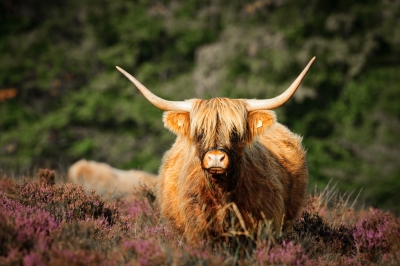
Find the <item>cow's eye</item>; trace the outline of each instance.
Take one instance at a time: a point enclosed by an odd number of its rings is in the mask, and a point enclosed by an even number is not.
[[[230,138],[231,142],[236,142],[240,141],[240,138],[238,134],[234,131],[234,133],[233,131],[230,135]]]
[[[196,135],[196,140],[197,142],[201,142],[204,138],[204,134],[202,133]]]

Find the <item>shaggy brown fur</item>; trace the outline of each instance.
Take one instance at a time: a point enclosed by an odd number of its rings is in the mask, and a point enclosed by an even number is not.
[[[209,100],[192,100],[193,107],[191,112],[174,111],[166,112],[163,119],[165,126],[177,135],[177,139],[170,150],[165,154],[160,171],[156,195],[159,203],[161,214],[179,231],[185,235],[188,240],[219,239],[230,229],[232,204],[237,205],[247,229],[255,229],[259,221],[265,218],[271,220],[275,230],[279,230],[284,226],[288,226],[299,214],[304,203],[308,176],[305,154],[301,144],[301,138],[276,121],[274,112],[265,110],[248,112],[246,102],[239,99],[214,98]],[[223,175],[214,175],[202,167],[202,160],[207,152],[215,149],[224,151],[229,157],[230,166]]]
[[[94,189],[99,192],[131,194],[137,192],[144,187],[148,188],[150,191],[154,191],[155,184],[157,179],[155,175],[139,170],[130,170],[126,171],[113,168],[107,164],[93,161],[80,160],[70,167],[67,176],[67,182],[75,183],[84,185],[88,189]]]

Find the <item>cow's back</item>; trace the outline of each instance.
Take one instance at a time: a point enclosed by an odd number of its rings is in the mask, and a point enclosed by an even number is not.
[[[138,192],[144,187],[153,192],[156,183],[157,177],[156,175],[140,170],[122,170],[114,168],[107,164],[93,161],[88,161],[83,159],[77,162],[70,167],[67,176],[67,182],[81,184],[88,189],[93,189],[101,193],[105,192],[109,194],[116,193],[127,193],[129,194]]]

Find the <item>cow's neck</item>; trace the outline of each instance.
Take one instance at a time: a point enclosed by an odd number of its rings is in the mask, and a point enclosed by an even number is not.
[[[232,193],[236,188],[238,179],[238,174],[233,171],[229,171],[225,174],[221,176],[214,176],[211,174],[205,171],[205,173],[207,181],[207,189],[214,191],[215,195],[222,200],[225,201],[225,199],[224,199],[228,194],[231,195]]]

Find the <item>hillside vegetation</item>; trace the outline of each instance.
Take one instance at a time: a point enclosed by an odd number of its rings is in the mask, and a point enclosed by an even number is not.
[[[115,195],[106,200],[93,191],[86,191],[79,185],[55,182],[54,170],[41,169],[34,177],[18,183],[13,179],[4,177],[0,180],[0,265],[185,265],[354,265],[397,265],[400,257],[400,219],[393,214],[374,209],[355,211],[345,197],[338,197],[334,189],[328,187],[320,193],[310,196],[301,217],[294,223],[293,228],[282,235],[271,234],[269,221],[264,221],[256,232],[249,232],[236,220],[232,220],[229,242],[215,243],[206,242],[189,244],[160,220],[158,209],[153,203],[151,195],[145,189],[134,198],[122,198]],[[250,241],[245,241],[244,236]]]
[[[270,98],[285,90],[313,56],[317,58],[299,90],[287,104],[276,110],[279,121],[304,137],[304,145],[307,150],[310,173],[310,189],[323,189],[331,179],[343,191],[359,191],[363,188],[359,203],[399,211],[398,194],[400,187],[400,103],[400,1],[375,1],[259,0],[246,2],[237,0],[202,1],[194,0],[189,1],[55,0],[9,0],[0,2],[0,168],[6,175],[19,177],[41,166],[64,171],[72,163],[82,158],[98,160],[125,169],[134,168],[157,172],[163,154],[170,146],[175,137],[162,127],[162,112],[147,102],[133,85],[115,69],[116,65],[124,68],[159,96],[172,100],[180,100],[197,97]]]

